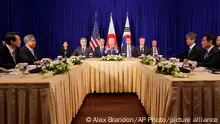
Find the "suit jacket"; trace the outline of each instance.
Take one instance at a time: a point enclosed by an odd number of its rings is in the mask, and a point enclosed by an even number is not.
[[[132,57],[137,57],[138,55],[137,51],[135,46],[131,45],[131,51]],[[124,45],[121,50],[121,54],[124,53],[126,53],[125,57],[126,55],[127,57],[127,45]]]
[[[153,56],[153,48],[149,48],[149,55]],[[162,54],[162,50],[161,49],[157,47],[158,55],[161,55]]]
[[[77,47],[73,53],[74,56],[80,56],[80,55],[84,56],[89,57],[89,53],[93,53],[92,49],[90,48],[92,47],[86,47],[86,49],[84,53],[83,54],[82,49],[83,48],[79,47],[78,48]]]
[[[191,51],[186,52],[184,56],[184,59],[187,59],[193,61],[202,62],[204,60],[203,53],[199,47],[195,45],[191,50]]]
[[[144,52],[141,51],[140,46],[139,46],[137,47],[136,48],[136,49],[138,56],[141,56],[142,54],[149,55],[149,48],[145,46],[144,47]]]
[[[15,68],[16,64],[18,64],[20,61],[19,52],[19,48],[16,48],[15,53],[16,63],[14,62],[13,57],[12,57],[10,52],[6,45],[4,46],[0,49],[0,67],[2,67],[6,69],[10,69]]]
[[[105,46],[104,48],[102,52],[101,53],[100,47],[101,46],[97,47],[96,46],[94,53],[93,57],[94,56],[96,58],[100,58],[105,55]]]
[[[69,47],[66,48],[68,49],[64,49],[64,47],[61,47],[60,52],[60,54],[58,55],[65,57],[65,53],[66,51],[66,56],[68,59],[71,55],[71,51]]]
[[[219,54],[220,54],[219,52],[220,50],[218,49],[219,48],[214,46],[210,51],[208,54],[208,58],[207,56],[203,61],[204,62],[200,62],[199,61],[198,66],[201,66],[209,68],[218,68],[219,66],[219,56],[220,58]]]
[[[29,65],[33,65],[35,61],[39,60],[39,58],[38,57],[35,48],[34,50],[35,58],[34,56],[30,50],[25,46],[24,47],[20,49],[20,54],[19,52],[20,56],[20,61],[24,63],[28,63]]]

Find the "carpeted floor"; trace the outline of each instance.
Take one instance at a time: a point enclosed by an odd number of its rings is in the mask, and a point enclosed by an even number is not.
[[[129,94],[131,93],[125,94],[126,93],[120,94],[100,94],[94,93],[96,94],[88,94],[85,99],[82,106],[81,107],[78,114],[77,114],[76,118],[73,119],[72,124],[105,124],[109,123],[114,124],[150,124],[147,119],[148,119],[148,115],[147,115],[145,110],[141,103],[138,99],[138,96],[135,94]]]

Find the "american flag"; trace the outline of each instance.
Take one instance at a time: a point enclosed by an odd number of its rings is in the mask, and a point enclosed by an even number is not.
[[[94,51],[97,46],[98,48],[98,42],[100,39],[99,30],[97,18],[97,12],[95,15],[94,27],[92,33],[91,39],[90,42],[90,46],[93,50]]]

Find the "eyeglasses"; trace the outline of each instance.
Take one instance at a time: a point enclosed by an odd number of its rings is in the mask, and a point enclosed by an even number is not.
[[[37,41],[35,40],[29,40],[35,42]]]

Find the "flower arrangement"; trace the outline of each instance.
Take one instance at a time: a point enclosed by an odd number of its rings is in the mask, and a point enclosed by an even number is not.
[[[50,63],[43,66],[42,67],[42,71],[39,73],[42,74],[44,76],[49,77],[47,76],[52,76],[65,73],[65,72],[69,71],[69,64],[65,62],[57,61],[52,61],[54,62],[50,62]]]
[[[124,59],[122,56],[118,55],[106,55],[108,56],[103,56],[101,59],[101,61],[123,61]]]
[[[179,67],[173,63],[172,63],[168,61],[164,61],[157,64],[156,72],[159,73],[167,75],[171,75],[175,77],[182,78],[187,78],[190,76],[181,72],[180,71]]]
[[[143,58],[142,58],[140,62],[143,64],[150,65],[156,65],[156,63],[157,63],[155,58],[151,56],[148,55],[147,57]]]
[[[82,64],[82,63],[79,57],[72,56],[67,60],[70,65],[77,65]]]

